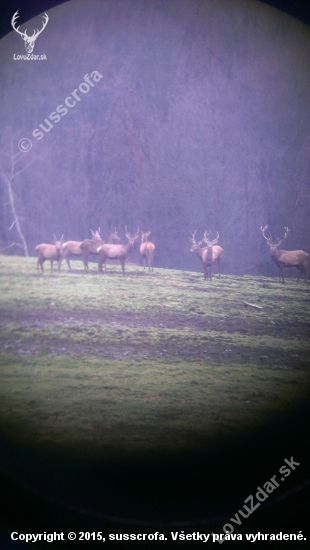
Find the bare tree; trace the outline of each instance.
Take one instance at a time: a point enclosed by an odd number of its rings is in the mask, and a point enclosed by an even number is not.
[[[21,227],[16,207],[15,202],[13,187],[13,182],[14,178],[26,169],[30,164],[29,163],[18,171],[16,171],[16,166],[18,162],[22,159],[25,154],[26,153],[20,152],[14,155],[13,150],[13,138],[11,141],[11,154],[9,155],[10,161],[10,165],[7,173],[0,162],[1,173],[3,181],[4,181],[8,196],[8,201],[13,219],[8,231],[10,231],[15,227],[17,234],[19,238],[20,242],[15,243],[10,243],[9,245],[2,249],[3,250],[16,246],[22,248],[25,256],[29,256],[28,247],[23,233]]]

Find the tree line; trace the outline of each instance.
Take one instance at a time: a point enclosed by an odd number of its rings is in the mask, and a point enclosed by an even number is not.
[[[4,252],[34,255],[39,242],[51,242],[54,232],[79,242],[87,238],[91,227],[101,227],[107,234],[112,226],[119,230],[125,226],[152,231],[157,266],[180,269],[197,269],[197,261],[190,252],[189,236],[195,232],[218,231],[224,252],[222,265],[223,273],[276,275],[260,227],[267,225],[275,238],[282,236],[284,226],[290,229],[284,246],[290,250],[310,250],[308,223],[310,211],[309,177],[310,141],[309,69],[310,39],[308,27],[262,4],[246,0],[196,3],[190,0],[147,2],[139,0],[95,0],[82,6],[62,4],[49,13],[50,20],[34,47],[37,53],[47,53],[45,62],[13,61],[13,54],[23,50],[24,44],[14,32],[2,39],[0,84],[2,94],[0,159],[1,163],[1,200],[0,245]],[[48,116],[59,105],[95,70],[103,76],[51,131],[44,131],[41,140],[33,140],[32,133]],[[17,144],[26,137],[33,141],[29,152],[19,151]],[[67,25],[74,19],[73,28]]]

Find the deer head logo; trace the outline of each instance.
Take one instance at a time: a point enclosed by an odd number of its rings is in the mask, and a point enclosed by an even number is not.
[[[22,33],[19,29],[19,25],[18,27],[15,26],[17,18],[19,17],[18,12],[19,11],[16,11],[13,16],[11,22],[13,29],[19,34],[20,34],[25,43],[26,52],[30,54],[31,52],[32,54],[35,44],[35,42],[40,33],[43,31],[47,24],[49,19],[48,15],[45,13],[43,17],[43,26],[41,30],[34,30],[32,35],[29,37],[27,34],[27,29],[23,32]]]

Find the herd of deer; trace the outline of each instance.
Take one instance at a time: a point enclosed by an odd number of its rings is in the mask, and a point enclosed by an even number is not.
[[[102,265],[106,266],[107,260],[120,260],[123,276],[125,271],[125,263],[140,233],[140,229],[131,237],[125,225],[125,234],[128,240],[127,245],[119,244],[120,239],[115,228],[112,227],[108,241],[103,241],[100,235],[100,228],[95,232],[91,230],[92,239],[87,239],[81,242],[75,241],[64,242],[63,235],[59,241],[54,235],[54,245],[44,243],[37,246],[36,251],[38,256],[37,269],[43,271],[43,262],[50,259],[52,272],[54,260],[58,262],[58,270],[60,270],[62,260],[66,260],[71,271],[70,259],[74,256],[82,256],[85,270],[88,270],[88,258],[90,254],[98,254],[98,271],[102,274]],[[298,282],[302,274],[307,282],[307,263],[310,255],[301,250],[292,251],[280,250],[278,248],[282,241],[287,237],[289,230],[286,226],[283,240],[278,238],[275,242],[264,234],[269,227],[266,225],[260,229],[269,246],[272,259],[280,269],[280,279],[284,284],[284,267],[296,267],[299,271]],[[202,262],[204,269],[204,279],[212,279],[214,268],[217,266],[220,278],[221,262],[224,251],[217,243],[219,239],[219,233],[213,241],[209,239],[210,231],[205,231],[202,240],[197,243],[195,239],[197,231],[194,231],[189,239],[192,245],[190,251],[195,253]],[[155,245],[147,240],[150,232],[142,232],[140,252],[143,259],[144,269],[148,263],[149,271],[153,270]],[[202,243],[207,245],[201,248]]]
[[[88,270],[88,258],[90,254],[98,255],[98,271],[102,273],[102,266],[104,263],[106,271],[106,262],[108,259],[115,260],[120,260],[123,274],[124,275],[126,261],[128,256],[134,245],[135,240],[139,237],[140,232],[139,228],[135,235],[131,236],[128,232],[127,227],[125,227],[125,234],[128,240],[127,245],[119,244],[120,239],[115,228],[111,228],[110,235],[108,241],[101,240],[100,229],[95,232],[91,229],[92,237],[81,242],[77,241],[70,241],[64,242],[63,236],[58,240],[54,234],[54,245],[42,243],[35,248],[38,256],[37,265],[37,269],[44,271],[43,266],[45,260],[51,261],[51,271],[52,273],[54,260],[58,262],[58,270],[60,270],[62,261],[66,259],[69,269],[71,270],[70,260],[74,256],[82,256],[85,270]],[[153,243],[147,241],[150,232],[142,232],[140,251],[143,259],[144,270],[148,262],[149,271],[153,269],[155,247]]]
[[[284,267],[296,267],[299,271],[298,281],[303,274],[306,282],[307,280],[307,263],[309,259],[309,254],[301,250],[290,251],[282,250],[278,250],[279,246],[288,235],[289,229],[285,227],[285,234],[283,239],[277,239],[274,243],[270,236],[268,237],[264,234],[269,227],[266,225],[260,229],[264,238],[265,238],[270,249],[271,258],[280,269],[280,279],[284,284]],[[212,241],[208,239],[210,232],[205,231],[203,239],[198,243],[194,240],[197,232],[197,231],[191,234],[190,241],[192,243],[191,252],[195,252],[196,254],[202,262],[204,267],[204,279],[212,278],[213,268],[217,265],[219,272],[219,278],[220,276],[220,271],[221,261],[224,251],[217,243],[219,239],[219,235],[217,232],[217,237]],[[201,248],[203,242],[208,246]]]

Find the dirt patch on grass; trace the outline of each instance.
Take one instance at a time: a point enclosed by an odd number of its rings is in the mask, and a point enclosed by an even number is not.
[[[53,356],[66,354],[83,355],[93,355],[104,358],[143,360],[147,358],[164,358],[168,360],[202,361],[228,365],[232,362],[252,364],[257,364],[274,369],[297,368],[304,366],[307,361],[307,351],[304,340],[309,330],[308,323],[301,323],[296,327],[287,327],[287,322],[280,320],[271,324],[258,315],[246,320],[238,317],[219,319],[206,315],[202,317],[198,314],[171,314],[159,311],[153,314],[129,311],[114,311],[93,309],[73,310],[67,311],[54,307],[43,309],[9,309],[1,311],[1,323],[6,327],[0,338],[0,344],[2,351],[9,354],[32,355],[43,353]],[[283,330],[290,338],[283,347]]]
[[[1,325],[6,325],[10,323],[16,323],[22,326],[28,326],[39,327],[45,325],[74,324],[88,326],[95,324],[103,326],[129,326],[133,328],[151,327],[172,329],[186,327],[199,330],[210,330],[230,333],[237,332],[254,336],[267,334],[271,336],[282,338],[284,329],[287,338],[297,337],[307,339],[309,336],[310,322],[291,322],[287,319],[276,319],[271,325],[268,318],[259,316],[261,312],[257,312],[257,318],[253,317],[245,319],[236,315],[228,319],[218,318],[208,315],[194,307],[185,315],[178,313],[171,314],[159,311],[153,314],[128,311],[112,311],[87,308],[68,311],[52,306],[45,309],[0,309]],[[229,311],[229,305],[226,310]]]

